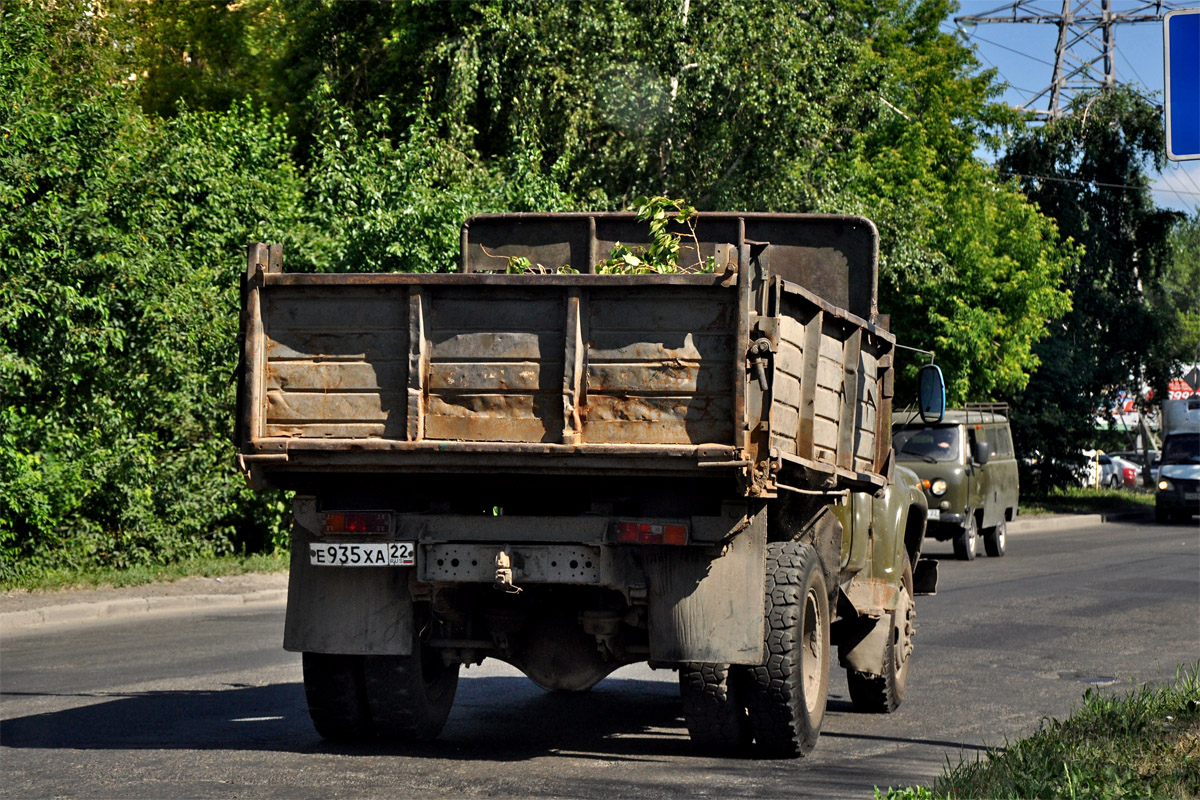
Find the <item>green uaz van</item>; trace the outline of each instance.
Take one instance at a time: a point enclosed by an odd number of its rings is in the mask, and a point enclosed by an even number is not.
[[[893,445],[898,461],[916,472],[920,478],[929,503],[927,536],[940,540],[952,540],[956,557],[966,560],[975,558],[977,537],[982,536],[988,556],[1002,556],[1006,548],[1006,523],[1017,517],[1019,489],[1018,469],[1007,414],[1007,404],[979,403],[947,411],[939,423],[926,423],[914,414],[905,422],[905,415],[897,415],[901,421],[893,426]]]

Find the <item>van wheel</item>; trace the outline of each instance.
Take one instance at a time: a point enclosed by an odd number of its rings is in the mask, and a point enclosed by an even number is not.
[[[456,691],[460,665],[445,665],[439,652],[417,639],[411,656],[375,655],[363,657],[366,695],[375,732],[380,738],[402,742],[429,741],[439,735],[449,715]]]
[[[317,733],[323,738],[341,742],[366,740],[373,734],[365,690],[362,656],[305,652],[302,656],[303,681],[309,713]]]
[[[711,752],[724,752],[743,749],[750,744],[752,735],[746,709],[737,683],[731,679],[731,670],[729,665],[689,663],[681,665],[679,679],[684,718],[692,742],[700,749]]]
[[[954,539],[953,544],[955,556],[960,560],[974,560],[976,552],[977,525],[973,514],[968,514],[967,521],[961,531]]]
[[[884,674],[879,676],[847,669],[847,680],[849,693],[856,711],[871,713],[891,713],[899,707],[905,697],[915,630],[915,608],[913,590],[913,576],[911,562],[906,552],[904,556],[900,596],[896,608],[888,617],[891,629],[883,654]]]
[[[818,739],[826,705],[830,664],[830,627],[828,597],[822,569],[815,549],[809,544],[785,542],[767,544],[766,575],[766,634],[764,663],[746,671],[747,704],[751,729],[760,752],[767,757],[799,757],[810,751]]]
[[[1006,522],[1002,519],[997,525],[991,528],[985,529],[984,536],[984,544],[986,553],[990,557],[999,557],[1004,555],[1006,551]]]

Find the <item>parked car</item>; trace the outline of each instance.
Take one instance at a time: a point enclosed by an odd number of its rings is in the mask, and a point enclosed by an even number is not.
[[[1087,450],[1083,452],[1088,462],[1084,467],[1083,480],[1084,485],[1096,488],[1120,488],[1124,483],[1123,466],[1126,462],[1101,451]]]
[[[1141,468],[1138,464],[1131,460],[1114,454],[1108,454],[1113,463],[1117,468],[1122,480],[1120,485],[1124,488],[1134,488],[1139,484],[1141,475]]]
[[[1122,458],[1132,463],[1136,470],[1135,485],[1142,485],[1148,469],[1154,478],[1159,462],[1159,451],[1152,449],[1146,452],[1135,450],[1110,451],[1109,455]]]

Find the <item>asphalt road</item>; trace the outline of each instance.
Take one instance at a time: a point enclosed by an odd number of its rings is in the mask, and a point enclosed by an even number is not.
[[[1073,529],[1010,535],[1008,556],[966,563],[952,560],[949,544],[929,543],[927,552],[942,557],[939,595],[918,599],[918,635],[908,699],[898,713],[881,717],[852,713],[841,672],[835,669],[824,732],[815,752],[801,761],[718,759],[693,755],[680,717],[674,673],[627,667],[583,696],[547,695],[509,668],[491,661],[463,673],[455,709],[440,741],[414,750],[331,746],[317,738],[306,717],[298,656],[281,651],[282,608],[278,606],[5,632],[0,642],[0,797],[176,798],[485,797],[829,797],[870,797],[873,787],[928,782],[951,763],[1036,731],[1043,718],[1066,716],[1085,690],[1122,691],[1138,683],[1170,680],[1180,665],[1200,660],[1200,527],[1112,523]]]

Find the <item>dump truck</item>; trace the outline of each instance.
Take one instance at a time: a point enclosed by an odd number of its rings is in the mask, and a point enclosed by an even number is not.
[[[419,741],[438,737],[450,712],[460,671],[491,657],[511,664],[549,692],[584,692],[621,666],[636,663],[678,672],[684,719],[693,742],[709,751],[795,758],[812,749],[821,729],[834,646],[856,710],[893,712],[905,697],[915,633],[915,596],[935,589],[936,562],[920,558],[928,507],[914,475],[896,464],[890,443],[896,343],[877,307],[878,232],[870,220],[856,216],[703,212],[678,229],[680,273],[596,274],[618,243],[634,253],[651,243],[649,227],[630,213],[478,214],[463,224],[457,273],[309,274],[284,272],[280,246],[252,243],[243,287],[237,431],[239,465],[254,488],[295,492],[284,648],[301,653],[307,706],[317,732],[325,739]]]

